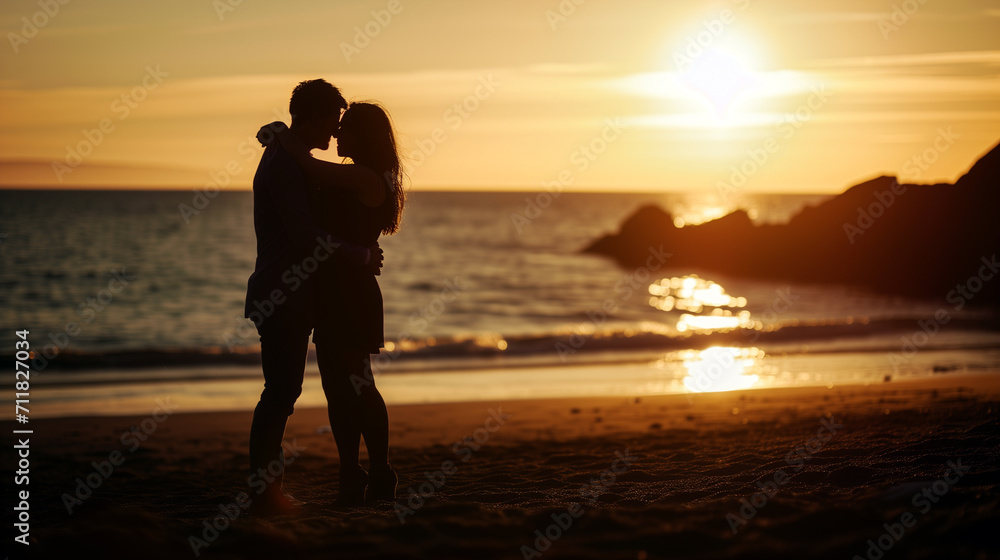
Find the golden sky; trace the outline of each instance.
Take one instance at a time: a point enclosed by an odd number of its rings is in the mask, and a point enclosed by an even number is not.
[[[976,0],[740,0],[706,1],[507,0],[500,2],[425,0],[328,1],[195,0],[153,1],[6,0],[0,7],[0,25],[7,40],[0,50],[0,186],[193,187],[216,181],[228,189],[248,189],[260,151],[251,138],[260,125],[287,116],[288,95],[298,81],[322,76],[342,89],[349,100],[377,99],[390,110],[407,153],[413,188],[537,190],[560,181],[566,190],[766,192],[836,192],[876,174],[897,174],[913,182],[953,181],[1000,137],[1000,2]]]

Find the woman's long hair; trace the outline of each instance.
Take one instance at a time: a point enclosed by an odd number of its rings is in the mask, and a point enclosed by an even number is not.
[[[398,231],[405,201],[404,182],[405,177],[391,121],[385,109],[373,102],[356,102],[350,104],[342,119],[342,128],[347,127],[355,136],[357,141],[355,154],[351,159],[354,163],[368,167],[377,173],[388,189],[386,196],[390,199],[392,211],[382,229],[383,234],[392,234]]]

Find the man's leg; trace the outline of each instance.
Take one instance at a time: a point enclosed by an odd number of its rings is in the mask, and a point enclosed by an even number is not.
[[[271,473],[280,468],[283,474],[284,463],[281,445],[288,417],[292,414],[295,401],[301,393],[310,330],[299,327],[285,327],[272,324],[260,329],[262,366],[265,382],[265,386],[254,412],[250,438],[250,460],[251,474],[259,474],[261,469],[266,473],[271,466]],[[269,492],[280,492],[282,475],[278,475],[268,488]]]

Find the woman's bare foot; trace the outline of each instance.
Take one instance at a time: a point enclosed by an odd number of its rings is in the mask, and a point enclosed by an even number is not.
[[[381,467],[372,467],[368,486],[367,499],[372,500],[395,500],[396,488],[398,481],[398,477],[392,466],[387,464]]]
[[[363,504],[367,485],[369,480],[369,476],[367,472],[359,466],[342,468],[340,472],[339,489],[337,504],[343,506],[358,506]]]
[[[264,516],[287,515],[296,514],[305,503],[301,501],[279,488],[275,491],[266,491],[253,499],[250,505],[249,511],[251,515],[258,516]]]

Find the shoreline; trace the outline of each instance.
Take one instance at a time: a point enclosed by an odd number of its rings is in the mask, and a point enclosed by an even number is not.
[[[814,352],[765,354],[756,347],[738,350],[757,354],[734,356],[691,350],[655,354],[599,356],[604,360],[571,361],[565,364],[495,364],[491,367],[376,373],[376,380],[388,405],[442,403],[614,396],[620,398],[703,394],[693,390],[769,389],[783,387],[819,387],[882,383],[888,377],[894,382],[916,379],[950,378],[967,375],[992,375],[1000,371],[1000,348],[922,350],[895,372],[884,352]],[[174,379],[168,371],[158,380],[68,385],[36,383],[32,396],[32,419],[144,414],[155,406],[156,399],[172,398],[183,412],[248,411],[256,405],[263,383],[258,365],[227,369],[215,377],[211,371],[185,371],[186,378]],[[326,403],[315,363],[308,363],[298,408],[324,407]]]
[[[885,395],[900,392],[955,392],[974,391],[982,396],[1000,398],[1000,372],[985,372],[980,374],[950,375],[894,380],[889,382],[830,386],[814,385],[790,387],[755,387],[717,392],[573,397],[547,397],[516,399],[488,399],[469,401],[387,404],[390,414],[390,423],[397,416],[409,424],[404,430],[409,433],[418,427],[414,419],[441,415],[444,408],[464,418],[477,411],[506,406],[510,410],[542,410],[541,414],[525,414],[530,419],[549,423],[551,408],[564,408],[568,411],[622,407],[640,410],[648,407],[699,410],[702,414],[726,412],[712,418],[725,424],[744,423],[745,416],[733,413],[733,406],[741,403],[782,404],[799,411],[803,406],[794,404],[799,400],[803,402],[823,401],[823,409],[832,413],[838,410],[833,396],[874,394]],[[244,409],[185,412],[173,410],[170,419],[181,419],[189,429],[216,421],[228,427],[227,418],[246,417],[248,427],[253,406]],[[32,420],[32,424],[58,424],[85,421],[97,426],[121,424],[146,417],[138,414],[111,414],[50,417]],[[300,429],[312,424],[321,427],[328,424],[325,406],[309,405],[303,407],[300,401],[288,423]],[[890,411],[914,405],[893,399],[885,404],[885,409]],[[17,428],[15,421],[0,421],[0,428]],[[849,406],[858,406],[857,402],[847,401]]]

